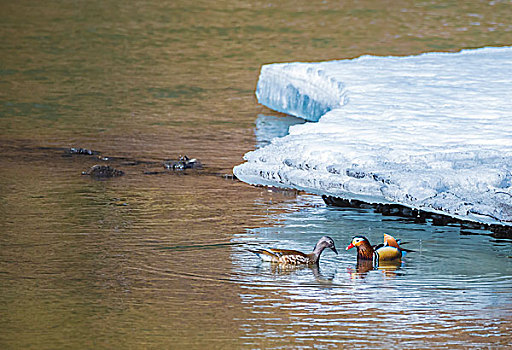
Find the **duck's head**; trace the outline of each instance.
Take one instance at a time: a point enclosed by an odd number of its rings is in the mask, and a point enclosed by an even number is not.
[[[346,247],[346,251],[355,247],[359,249],[359,247],[368,245],[368,246],[372,247],[371,246],[367,238],[363,236],[354,236],[352,239],[351,243]]]
[[[322,237],[321,237],[314,249],[315,251],[317,248],[317,247],[321,249],[322,250],[326,248],[330,248],[335,254],[338,254],[337,249],[336,251],[335,245],[333,239],[328,236],[324,236]]]

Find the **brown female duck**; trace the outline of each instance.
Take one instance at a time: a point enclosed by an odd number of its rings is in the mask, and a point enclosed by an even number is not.
[[[322,236],[311,253],[303,253],[299,251],[286,249],[265,249],[249,250],[259,256],[263,261],[267,261],[273,263],[297,265],[302,264],[310,265],[317,264],[321,255],[325,248],[330,248],[334,253],[338,254],[333,239],[327,236]]]

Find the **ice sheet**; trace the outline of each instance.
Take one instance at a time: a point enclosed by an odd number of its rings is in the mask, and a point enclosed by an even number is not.
[[[512,48],[485,48],[457,53],[432,53],[406,57],[382,57],[364,56],[356,59],[316,63],[273,64],[262,67],[257,89],[257,97],[262,104],[279,111],[319,122],[292,126],[288,136],[274,139],[271,144],[245,155],[247,162],[234,168],[235,175],[246,183],[303,189],[310,192],[376,203],[394,203],[477,221],[512,224]]]

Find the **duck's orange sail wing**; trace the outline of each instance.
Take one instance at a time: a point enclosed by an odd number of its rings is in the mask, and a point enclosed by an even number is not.
[[[388,234],[384,233],[384,245],[387,246],[394,247],[400,249],[399,245],[396,239],[392,236]]]

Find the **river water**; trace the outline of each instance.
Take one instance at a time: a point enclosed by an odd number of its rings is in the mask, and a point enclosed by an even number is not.
[[[508,2],[404,1],[215,1],[31,1],[1,2],[0,31],[0,349],[183,348],[213,349],[240,348],[506,348],[512,345],[512,241],[497,238],[487,231],[419,223],[375,213],[371,210],[327,207],[319,197],[302,193],[255,188],[231,179],[232,167],[242,162],[243,154],[268,142],[298,120],[273,113],[257,104],[253,93],[262,63],[325,60],[357,57],[364,54],[407,55],[430,51],[457,51],[463,48],[508,45],[512,42],[512,8]],[[411,251],[399,267],[382,270],[357,269],[354,252],[343,250],[354,234],[364,234],[377,244],[385,231],[404,240]],[[326,251],[318,268],[284,269],[260,263],[247,248],[276,246],[309,251],[324,233],[335,239],[340,255]],[[204,170],[177,172],[165,171],[161,162],[182,155],[201,159]],[[100,181],[80,174],[97,163],[108,164],[126,172],[124,176]],[[83,147],[101,152],[100,157],[66,153],[70,147]]]

